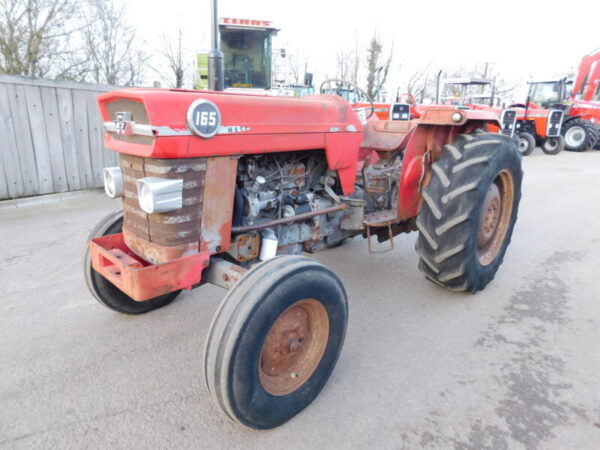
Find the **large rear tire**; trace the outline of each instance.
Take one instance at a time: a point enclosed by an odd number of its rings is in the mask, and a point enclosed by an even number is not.
[[[595,125],[591,122],[583,119],[575,119],[567,122],[562,126],[561,133],[565,138],[565,149],[571,151],[584,152],[594,147],[599,140],[599,132]]]
[[[514,139],[500,134],[482,133],[473,135],[460,135],[454,143],[445,146],[441,158],[432,165],[430,182],[422,191],[423,202],[417,221],[419,235],[415,248],[420,257],[419,267],[428,279],[441,286],[458,291],[475,292],[484,288],[494,277],[501,263],[510,241],[518,210],[522,180],[521,157]]]
[[[337,361],[345,335],[347,319],[347,300],[343,285],[334,273],[314,260],[299,256],[280,256],[267,261],[250,270],[227,295],[221,304],[210,327],[205,349],[204,368],[206,383],[214,401],[225,414],[235,421],[254,429],[269,429],[280,425],[293,417],[311,403],[325,385]]]
[[[86,283],[90,291],[96,300],[105,307],[117,312],[127,314],[142,314],[159,308],[165,306],[176,298],[180,291],[170,293],[148,300],[140,302],[134,300],[125,294],[109,281],[93,269],[90,256],[89,241],[94,238],[119,233],[122,231],[123,219],[123,211],[116,211],[108,215],[102,219],[90,234],[86,242],[86,246],[83,259],[83,267]]]

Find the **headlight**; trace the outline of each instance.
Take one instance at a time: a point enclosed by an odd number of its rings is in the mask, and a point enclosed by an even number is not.
[[[459,122],[461,121],[463,117],[460,113],[457,112],[452,115],[452,120],[455,122]]]
[[[183,193],[182,195],[183,185],[183,180],[179,179],[165,179],[154,177],[146,177],[136,181],[137,190],[140,208],[147,213],[163,213],[173,211],[182,207]]]
[[[105,191],[108,196],[112,198],[121,197],[123,196],[123,175],[122,171],[120,167],[117,166],[115,167],[104,168],[103,174],[104,176],[104,185]]]

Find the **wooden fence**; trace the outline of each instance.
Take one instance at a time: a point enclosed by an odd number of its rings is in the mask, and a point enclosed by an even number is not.
[[[115,89],[111,86],[36,79],[0,75],[0,200],[102,187],[102,168],[116,165],[115,154],[104,149],[102,121],[98,109],[96,98],[100,93]]]

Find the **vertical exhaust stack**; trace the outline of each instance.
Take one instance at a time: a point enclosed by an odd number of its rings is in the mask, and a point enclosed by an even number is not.
[[[209,90],[218,91],[224,91],[224,56],[220,48],[220,38],[218,24],[218,11],[217,7],[218,0],[212,0],[211,14],[212,32],[212,47],[208,55],[208,76]]]

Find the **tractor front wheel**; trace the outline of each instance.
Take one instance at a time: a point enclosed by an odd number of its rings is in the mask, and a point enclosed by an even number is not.
[[[126,314],[142,314],[167,305],[174,300],[180,291],[170,293],[148,300],[140,302],[134,300],[123,292],[97,272],[92,267],[89,245],[91,239],[121,232],[123,223],[123,211],[117,211],[108,215],[102,219],[91,233],[86,242],[86,246],[83,259],[83,267],[86,283],[90,291],[99,303],[108,308],[114,311]]]
[[[428,279],[439,285],[458,291],[468,291],[473,293],[484,288],[495,276],[509,244],[516,219],[521,192],[522,174],[520,153],[514,140],[501,134],[482,133],[473,135],[460,135],[454,143],[446,145],[440,159],[432,165],[430,182],[422,191],[422,207],[416,222],[419,233],[416,249],[420,257],[419,267]]]
[[[301,256],[281,256],[269,260],[250,270],[229,292],[221,304],[210,327],[205,349],[204,366],[206,384],[216,405],[230,418],[246,426],[257,429],[269,429],[280,425],[290,419],[310,404],[322,389],[334,368],[343,344],[347,320],[347,300],[343,285],[334,273],[316,261]]]
[[[518,146],[520,152],[523,156],[527,156],[531,154],[534,150],[536,146],[536,142],[535,138],[532,134],[525,132],[518,134],[519,148]]]
[[[563,136],[558,136],[554,137],[549,137],[544,140],[542,147],[543,153],[550,155],[555,155],[559,153],[564,150],[565,146],[565,140]]]

